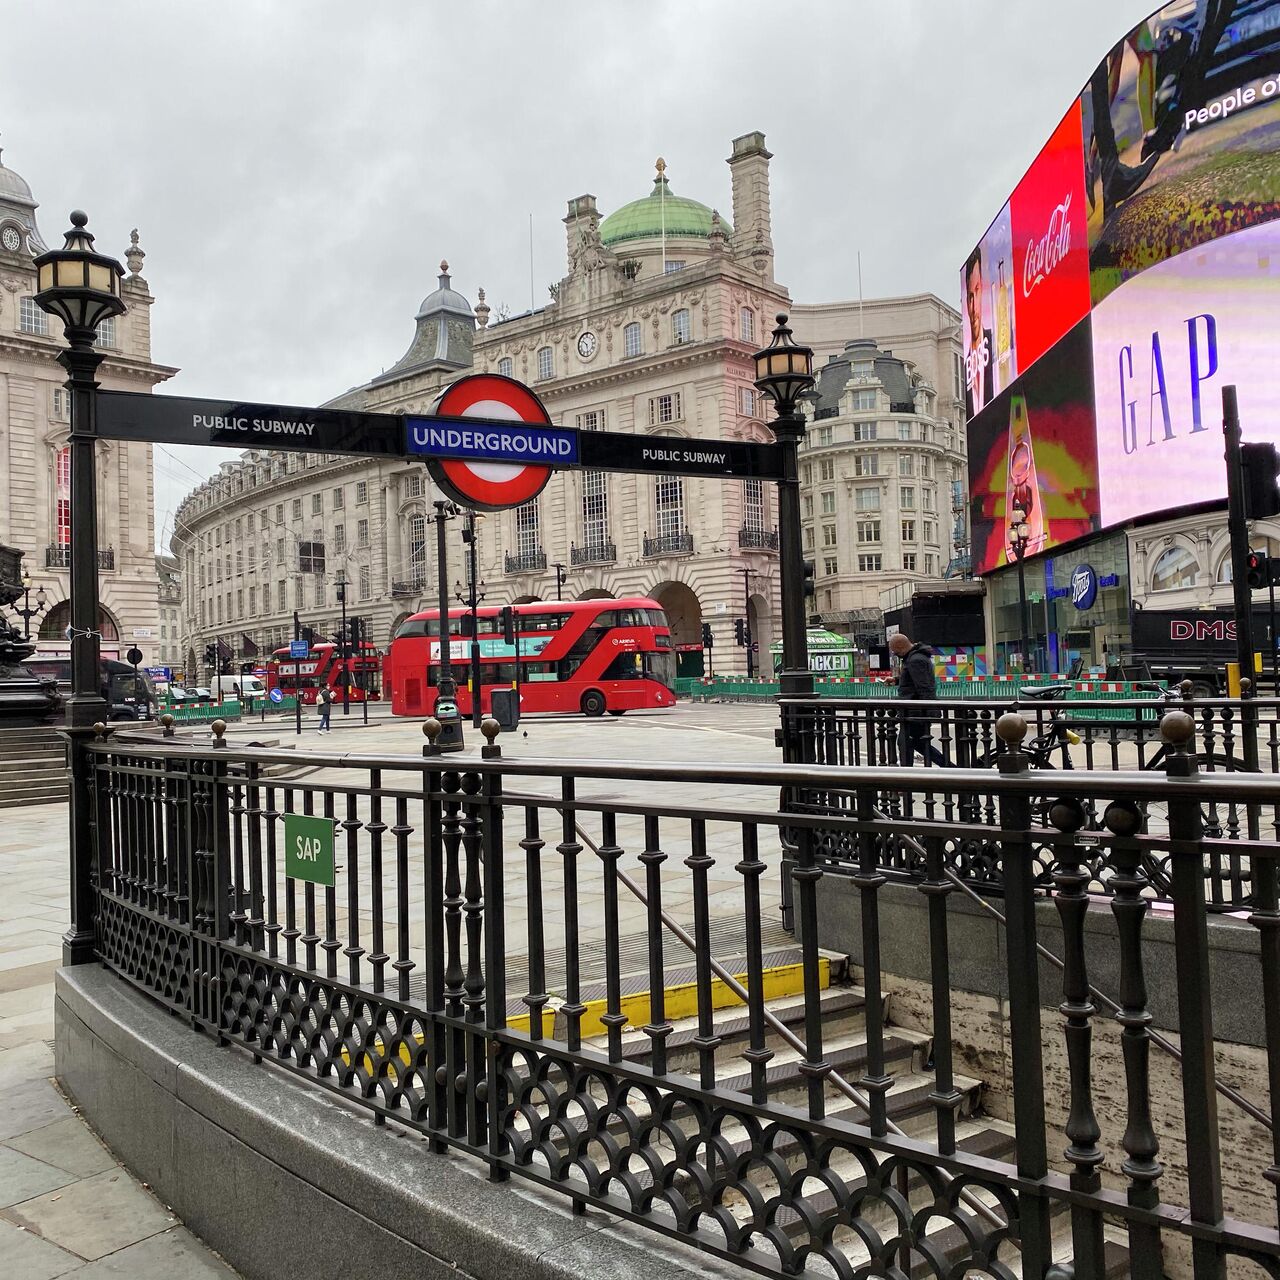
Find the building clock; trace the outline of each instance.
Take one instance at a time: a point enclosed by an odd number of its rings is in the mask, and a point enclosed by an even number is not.
[[[17,252],[21,246],[21,238],[20,234],[16,228],[12,226],[6,226],[0,234],[0,241],[5,249],[11,252]]]
[[[577,340],[576,348],[579,355],[583,360],[591,360],[598,348],[598,341],[595,334],[590,331],[584,331]]]

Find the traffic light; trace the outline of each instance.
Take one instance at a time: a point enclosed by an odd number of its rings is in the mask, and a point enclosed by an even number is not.
[[[816,596],[816,563],[811,560],[804,560],[802,566],[803,594],[805,598]]]
[[[206,645],[204,652],[204,658],[206,666],[211,667],[216,667],[217,659],[217,650],[215,644],[211,643]]]
[[[1247,519],[1265,518],[1280,514],[1280,489],[1276,483],[1280,474],[1280,456],[1274,443],[1249,443],[1241,445],[1241,461],[1244,480],[1244,506]]]
[[[509,645],[516,645],[516,628],[514,611],[511,605],[501,607],[500,613],[501,626],[504,642]]]
[[[1246,561],[1248,586],[1253,590],[1260,589],[1268,584],[1271,576],[1271,567],[1267,553],[1250,550]]]
[[[735,641],[738,647],[745,647],[747,642],[746,627],[746,621],[741,616],[734,619],[735,633]]]
[[[705,651],[713,647],[713,638],[711,625],[707,622],[702,622],[702,645]]]

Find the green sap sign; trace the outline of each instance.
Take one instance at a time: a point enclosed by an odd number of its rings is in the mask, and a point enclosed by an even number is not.
[[[335,864],[335,819],[295,814],[285,812],[284,818],[285,852],[285,872],[288,877],[330,888],[334,886]]]

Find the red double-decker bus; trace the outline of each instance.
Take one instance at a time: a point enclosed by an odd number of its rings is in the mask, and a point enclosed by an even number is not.
[[[490,711],[493,688],[518,688],[522,714],[544,712],[581,712],[590,716],[619,715],[630,709],[674,707],[675,656],[667,620],[659,603],[647,598],[538,603],[514,605],[515,644],[503,637],[499,607],[479,608],[476,638],[480,649],[482,711]],[[439,679],[440,631],[438,610],[426,610],[404,620],[393,639],[384,666],[384,680],[395,715],[426,716],[434,709]],[[460,608],[449,612],[450,659],[461,714],[470,715],[471,612]]]
[[[311,644],[307,659],[292,659],[288,647],[277,649],[267,661],[266,689],[278,688],[287,696],[300,696],[304,704],[314,704],[320,687],[327,687],[338,701],[342,701],[344,684],[350,685],[349,701],[354,702],[379,700],[381,696],[381,659],[376,646],[367,642],[351,647],[344,658],[337,645],[328,641]]]

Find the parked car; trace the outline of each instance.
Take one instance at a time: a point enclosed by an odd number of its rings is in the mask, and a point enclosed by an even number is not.
[[[208,687],[197,687],[194,691],[197,702],[206,703],[213,701],[213,695],[211,691]]]
[[[182,687],[174,685],[170,685],[167,691],[167,697],[171,705],[179,705],[187,703],[192,703],[197,700],[194,694]]]

